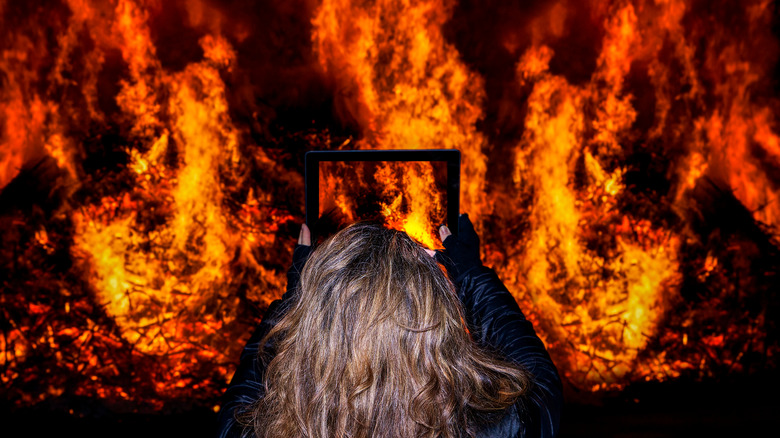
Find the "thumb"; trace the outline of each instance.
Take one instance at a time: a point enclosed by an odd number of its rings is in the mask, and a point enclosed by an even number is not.
[[[311,234],[310,230],[306,224],[302,224],[301,229],[299,234],[298,243],[299,245],[310,246],[311,246]]]

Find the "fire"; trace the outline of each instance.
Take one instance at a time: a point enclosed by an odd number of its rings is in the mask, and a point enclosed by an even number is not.
[[[324,0],[298,9],[280,1],[259,12],[204,2],[148,2],[137,0],[61,0],[44,9],[0,3],[0,15],[14,14],[18,22],[4,21],[0,50],[0,233],[0,272],[7,272],[0,301],[6,323],[0,342],[0,386],[19,407],[67,396],[101,399],[116,410],[157,410],[173,405],[212,404],[230,378],[242,344],[268,304],[282,293],[292,245],[303,217],[302,155],[310,149],[460,149],[463,158],[461,210],[469,213],[482,237],[483,259],[497,270],[548,346],[568,386],[582,395],[619,391],[636,382],[712,376],[720,370],[749,373],[758,355],[773,368],[778,346],[772,338],[780,225],[778,101],[772,80],[780,51],[770,1],[756,0],[700,11],[701,5],[680,0],[579,2],[560,0],[533,9],[508,6],[498,15],[455,0],[389,1]],[[430,248],[438,246],[433,229],[444,208],[435,200],[435,170],[417,164],[376,168],[377,213]],[[332,204],[351,220],[357,209],[353,194],[369,185],[342,172],[325,180]],[[34,384],[42,370],[52,370],[45,388]],[[490,30],[479,20],[488,16],[500,19]],[[181,33],[175,42],[166,39],[169,26]]]
[[[120,337],[112,339],[112,349],[124,343],[137,355],[127,363],[142,361],[144,356],[163,358],[159,372],[170,372],[170,377],[149,376],[156,397],[146,402],[157,410],[161,399],[175,398],[193,389],[182,376],[197,374],[204,364],[211,363],[217,380],[225,382],[231,374],[226,365],[241,347],[229,337],[237,325],[245,328],[235,294],[238,287],[251,287],[248,297],[263,305],[278,297],[283,289],[283,275],[260,264],[254,254],[256,247],[274,248],[279,222],[289,220],[286,213],[258,206],[258,199],[270,204],[272,195],[249,190],[241,208],[236,211],[226,209],[225,181],[232,191],[242,169],[237,148],[239,133],[230,119],[221,71],[230,71],[236,56],[229,42],[219,36],[207,35],[200,40],[204,59],[177,72],[166,70],[158,60],[147,22],[147,11],[133,1],[118,1],[113,11],[107,11],[104,4],[73,3],[74,16],[62,41],[68,47],[75,42],[68,40],[82,26],[90,25],[102,45],[118,48],[128,69],[128,78],[120,80],[116,98],[121,120],[129,125],[127,152],[129,159],[125,174],[130,189],[119,194],[105,196],[70,213],[73,226],[72,257],[90,283],[97,304],[118,328]],[[108,399],[130,399],[143,389],[140,385],[132,390],[110,385],[105,374],[118,374],[121,364],[101,360],[96,352],[84,358],[93,383],[78,389],[81,393]],[[60,133],[59,122],[45,126],[51,131],[42,148],[73,179],[76,175],[73,141]],[[91,352],[97,342],[88,334],[101,328],[91,321],[92,327],[50,329],[45,342],[56,348],[55,338],[75,337],[76,346]],[[12,352],[15,364],[23,364],[30,347],[29,339],[18,330],[3,343],[3,352]],[[34,129],[58,108],[36,103],[31,110],[41,115]],[[36,232],[38,243],[48,249],[52,245],[44,229]],[[243,284],[236,282],[235,271],[251,275],[259,277]],[[97,10],[114,15],[115,21],[104,24]],[[260,151],[255,159],[266,166],[271,161]],[[3,382],[12,382],[19,374],[4,375]],[[30,137],[30,132],[8,130],[14,134]],[[18,153],[4,164],[14,167]],[[96,91],[91,84],[85,84],[85,92]],[[209,385],[208,380],[196,383],[195,388]],[[71,303],[65,303],[65,313],[71,313]],[[51,389],[50,396],[63,392],[59,389]],[[13,151],[24,137],[11,144]],[[94,102],[96,97],[87,95],[88,101]],[[5,108],[11,114],[16,106]]]

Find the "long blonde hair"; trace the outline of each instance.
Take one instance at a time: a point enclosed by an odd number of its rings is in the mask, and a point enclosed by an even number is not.
[[[285,315],[265,338],[274,340],[276,353],[268,365],[264,379],[265,393],[251,411],[249,421],[258,437],[448,437],[475,436],[481,428],[500,419],[504,411],[526,391],[530,381],[528,374],[517,366],[498,359],[477,346],[468,334],[461,305],[452,284],[435,260],[404,233],[369,224],[355,224],[342,230],[315,249],[302,271],[297,296]],[[269,354],[261,351],[261,359]]]

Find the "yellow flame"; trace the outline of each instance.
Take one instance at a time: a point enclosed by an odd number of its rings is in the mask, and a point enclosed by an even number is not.
[[[143,12],[131,1],[119,1],[116,8],[117,20],[114,24],[124,59],[129,64],[130,80],[123,82],[117,101],[130,120],[137,139],[149,142],[146,151],[130,148],[130,166],[136,176],[136,194],[119,200],[109,198],[74,217],[77,227],[74,251],[93,273],[94,285],[99,301],[121,328],[123,337],[139,351],[152,354],[174,354],[190,341],[188,334],[195,330],[201,339],[215,336],[227,318],[218,319],[206,305],[211,296],[225,294],[234,257],[246,251],[245,242],[261,240],[250,232],[242,232],[231,225],[224,207],[220,171],[229,171],[237,162],[238,134],[229,117],[224,85],[218,69],[230,69],[236,55],[226,40],[211,35],[201,39],[205,57],[202,62],[190,64],[180,73],[168,73],[157,61]],[[277,272],[261,271],[274,290],[267,291],[269,300],[281,291],[282,280]],[[157,209],[153,215],[167,219],[163,224],[150,224],[143,217],[147,208]],[[179,162],[171,167],[165,164],[166,152],[176,147]],[[217,355],[204,344],[201,355]],[[163,124],[160,117],[164,107],[169,123]],[[142,195],[156,201],[147,206],[148,199],[133,199]],[[250,257],[242,256],[241,261],[249,263]]]
[[[569,84],[564,78],[550,74],[545,66],[552,57],[551,49],[542,46],[529,48],[518,63],[518,80],[533,82],[533,90],[529,96],[524,139],[516,155],[514,180],[519,191],[529,184],[535,190],[531,212],[531,231],[520,258],[511,258],[502,271],[519,282],[512,289],[527,292],[528,296],[518,295],[518,299],[532,301],[545,330],[542,335],[553,345],[562,339],[577,349],[568,352],[570,364],[564,372],[573,382],[599,390],[620,385],[624,376],[651,364],[637,362],[637,356],[654,332],[660,317],[669,306],[669,288],[677,275],[676,238],[657,233],[650,227],[624,217],[634,231],[647,228],[638,242],[632,234],[622,235],[617,228],[613,247],[607,252],[596,252],[585,245],[592,226],[616,216],[615,199],[624,189],[622,168],[607,172],[599,162],[599,155],[621,151],[621,135],[632,125],[635,115],[630,96],[622,92],[623,79],[628,73],[636,37],[636,17],[629,4],[608,21],[603,51],[591,83],[580,87]],[[596,133],[589,144],[585,137],[585,106],[599,99],[593,127]],[[575,167],[581,159],[585,165],[588,185],[581,190],[574,187]],[[524,274],[524,280],[508,274],[518,270]],[[596,155],[583,147],[592,144]]]

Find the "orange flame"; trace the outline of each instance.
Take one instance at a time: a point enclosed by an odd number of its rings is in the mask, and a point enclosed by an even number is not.
[[[130,72],[128,79],[122,81],[117,101],[130,127],[131,142],[141,145],[127,148],[134,188],[120,197],[104,197],[100,203],[72,213],[75,226],[72,253],[87,274],[96,294],[96,300],[119,327],[121,336],[138,352],[167,358],[173,366],[174,379],[155,382],[155,391],[163,399],[188,390],[186,381],[174,377],[199,363],[212,363],[225,382],[231,374],[227,364],[240,346],[234,346],[223,331],[236,317],[238,308],[228,309],[212,305],[217,300],[227,300],[237,286],[229,274],[237,266],[256,271],[267,289],[251,291],[253,299],[267,303],[279,295],[283,286],[281,274],[260,266],[250,252],[258,245],[272,245],[276,227],[257,232],[243,226],[225,209],[220,173],[234,172],[240,160],[236,150],[238,134],[230,119],[220,70],[230,69],[236,55],[225,39],[207,34],[201,41],[205,60],[176,73],[167,72],[155,58],[155,47],[150,38],[145,13],[132,1],[119,1],[113,14],[117,20],[104,24],[97,11],[88,4],[75,2],[71,29],[89,25],[103,46],[119,48]],[[73,175],[77,170],[70,164],[73,154],[66,136],[52,134],[44,150]],[[122,388],[96,387],[97,397],[126,399],[134,397]],[[27,344],[11,336],[16,361],[23,361]],[[89,356],[89,369],[100,367],[96,356]],[[246,205],[256,204],[257,195],[251,190]],[[166,155],[175,150],[178,160],[172,165]],[[164,223],[150,224],[150,217],[165,218]],[[85,94],[94,91],[94,83],[85,85]],[[91,337],[81,337],[76,342],[86,345]],[[43,115],[41,104],[31,108]],[[268,160],[260,153],[258,161]],[[95,107],[90,110],[102,118]]]

